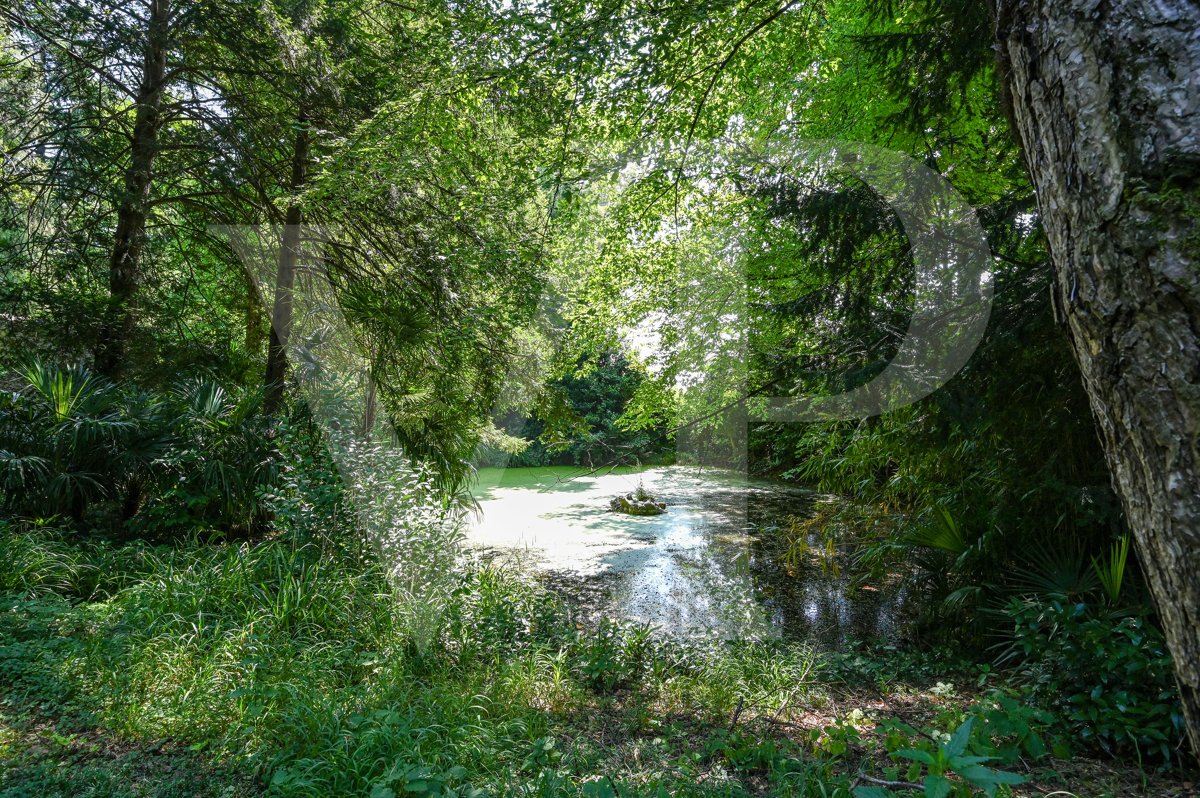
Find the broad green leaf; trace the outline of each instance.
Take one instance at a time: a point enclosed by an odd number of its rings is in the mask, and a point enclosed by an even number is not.
[[[926,798],[946,798],[950,793],[952,789],[952,783],[943,776],[931,774],[926,777],[924,781],[925,791]]]
[[[910,749],[895,752],[895,755],[906,758],[918,761],[928,765],[933,765],[935,761],[934,757],[930,754],[924,751]]]
[[[582,792],[585,798],[615,798],[615,794],[611,786],[607,780],[599,780],[585,783],[582,787]]]
[[[1023,745],[1027,753],[1035,759],[1042,759],[1046,754],[1046,750],[1045,745],[1040,736],[1037,732],[1033,732],[1023,741]]]
[[[994,795],[998,784],[1020,784],[1025,782],[1026,778],[1017,774],[1004,771],[999,771],[977,765],[956,772],[975,786],[983,790],[989,797]]]
[[[943,749],[944,755],[949,758],[958,757],[965,753],[974,721],[974,717],[969,717],[958,729],[954,734],[950,741],[946,743]]]

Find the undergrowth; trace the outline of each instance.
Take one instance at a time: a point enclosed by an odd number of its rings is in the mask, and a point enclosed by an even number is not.
[[[1051,719],[1000,693],[976,703],[973,690],[997,686],[989,669],[960,659],[877,650],[831,656],[795,642],[675,642],[634,623],[609,621],[584,629],[558,595],[503,564],[464,563],[434,644],[419,652],[381,569],[357,549],[322,539],[280,534],[257,545],[184,541],[171,546],[114,545],[61,530],[0,528],[0,796],[94,795],[453,796],[797,795],[874,796],[898,775],[950,785],[962,795],[1001,791],[1026,777],[993,769],[1046,758],[1057,741]],[[964,750],[987,765],[973,782],[947,740],[970,719]],[[846,690],[887,698],[847,711]],[[946,680],[952,676],[970,689],[960,696]],[[877,707],[909,706],[901,716]]]

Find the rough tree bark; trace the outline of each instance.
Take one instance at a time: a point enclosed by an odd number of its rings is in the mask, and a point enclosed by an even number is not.
[[[98,372],[116,378],[125,366],[127,344],[135,327],[134,301],[140,279],[139,270],[160,128],[162,124],[162,104],[164,92],[171,16],[171,0],[150,0],[147,33],[141,82],[137,93],[135,119],[130,141],[130,163],[125,175],[124,189],[116,208],[117,222],[109,264],[109,297],[95,352],[95,364]]]
[[[1011,119],[1019,135],[1039,202],[1056,275],[1053,287],[1056,317],[1068,332],[1101,433],[1108,464],[1137,543],[1138,552],[1170,645],[1193,749],[1200,751],[1200,356],[1200,3],[1184,0],[991,0],[999,67]]]
[[[291,331],[295,272],[301,249],[301,226],[303,222],[303,210],[298,202],[294,202],[287,208],[278,263],[265,378],[266,393],[263,410],[268,413],[275,413],[282,403],[286,370],[286,348]],[[309,136],[306,117],[300,114],[292,160],[291,190],[296,193],[303,188],[306,177],[309,157]]]

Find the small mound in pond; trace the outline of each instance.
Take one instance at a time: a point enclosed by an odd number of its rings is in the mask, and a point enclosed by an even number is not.
[[[631,492],[623,496],[618,496],[611,499],[609,505],[610,511],[642,516],[663,514],[667,511],[665,502],[656,502],[652,496],[640,491],[636,494]]]

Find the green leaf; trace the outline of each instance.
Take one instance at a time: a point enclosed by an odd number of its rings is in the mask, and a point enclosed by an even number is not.
[[[930,754],[924,751],[910,749],[895,752],[894,755],[918,761],[928,765],[933,765],[935,761],[934,757]]]
[[[958,757],[965,753],[970,736],[971,729],[974,721],[974,717],[969,717],[958,729],[950,740],[943,748],[944,755],[949,758]]]
[[[1045,757],[1046,753],[1046,747],[1040,736],[1037,732],[1033,732],[1023,741],[1023,745],[1027,753],[1032,757],[1039,760]]]
[[[395,798],[395,792],[390,788],[384,785],[375,785],[370,794],[370,798]]]
[[[582,789],[582,793],[585,798],[616,798],[615,794],[611,786],[607,780],[598,780],[583,784]]]
[[[952,789],[952,783],[943,776],[930,774],[924,779],[925,792],[926,798],[946,798],[950,793]]]
[[[1020,784],[1025,782],[1026,778],[1017,774],[1004,771],[1000,771],[976,765],[957,771],[962,777],[984,791],[989,797],[994,795],[998,784]]]

